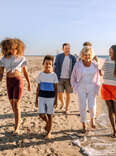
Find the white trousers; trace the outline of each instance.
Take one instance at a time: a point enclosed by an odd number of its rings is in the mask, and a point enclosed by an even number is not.
[[[95,118],[96,112],[96,102],[95,91],[95,87],[92,83],[92,85],[86,84],[88,85],[80,85],[78,89],[78,96],[77,94],[78,98],[80,111],[81,122],[86,122],[86,113],[87,101],[88,99],[88,107],[90,115],[90,118]]]

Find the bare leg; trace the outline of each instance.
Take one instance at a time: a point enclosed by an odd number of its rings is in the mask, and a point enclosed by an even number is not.
[[[15,129],[14,134],[17,133],[18,133],[20,125],[20,117],[21,119],[20,110],[20,100],[19,99],[17,100],[18,99],[13,99],[14,111],[15,109],[14,113],[15,117]]]
[[[116,130],[115,127],[114,115],[114,111],[112,106],[112,102],[108,100],[105,101],[107,105],[109,116],[109,117],[113,131],[113,135],[111,136],[115,137]]]
[[[46,122],[45,130],[49,129],[48,128],[47,123],[48,125],[48,118],[46,114],[41,114],[39,115],[42,120]]]
[[[48,117],[48,129],[46,139],[50,139],[51,137],[51,132],[52,126],[53,116],[51,115],[47,115]]]
[[[114,103],[114,111],[115,123],[115,131],[116,129],[116,100]],[[116,135],[116,130],[115,132],[115,137]]]
[[[91,118],[91,127],[95,129],[96,128],[94,118]]]
[[[63,94],[64,93],[60,92],[58,94],[60,102],[61,102],[61,106],[60,109],[62,109],[64,105]]]
[[[83,133],[86,133],[86,126],[85,122],[82,123],[83,129]]]
[[[15,113],[15,107],[14,109],[13,99],[9,99],[13,112]]]
[[[66,93],[66,108],[65,110],[67,113],[68,109],[70,102],[70,93]]]

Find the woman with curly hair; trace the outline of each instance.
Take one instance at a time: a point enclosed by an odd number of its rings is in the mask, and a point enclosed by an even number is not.
[[[2,81],[4,70],[5,68],[6,70],[6,81],[8,97],[14,113],[15,121],[15,129],[13,133],[14,134],[18,134],[20,125],[20,101],[23,94],[23,79],[21,75],[21,72],[23,72],[25,78],[26,78],[28,85],[28,91],[30,91],[31,90],[29,77],[28,76],[27,70],[26,68],[27,62],[24,56],[23,57],[24,53],[25,46],[24,43],[19,39],[15,39],[7,38],[0,43],[2,56],[3,56],[0,60],[0,81]]]

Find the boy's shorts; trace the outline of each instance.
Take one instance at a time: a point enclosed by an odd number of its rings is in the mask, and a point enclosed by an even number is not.
[[[72,87],[71,89],[70,79],[62,79],[62,77],[59,81],[58,86],[58,92],[62,92],[63,94],[64,90],[68,93],[72,93],[73,91]]]
[[[53,114],[54,112],[54,104],[55,98],[51,98],[39,97],[39,105],[38,103],[39,109],[39,114]]]

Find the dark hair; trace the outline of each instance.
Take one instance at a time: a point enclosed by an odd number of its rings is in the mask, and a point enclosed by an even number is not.
[[[83,45],[84,46],[92,46],[92,43],[87,41],[88,42],[84,42]]]
[[[63,43],[62,48],[64,49],[65,46],[70,45],[69,43]]]
[[[114,69],[114,76],[116,76],[116,45],[112,45],[111,48],[113,49],[114,55],[115,68]]]
[[[52,61],[52,65],[54,61],[54,57],[50,55],[46,55],[43,60],[43,65],[45,62],[45,60],[49,60]]]

